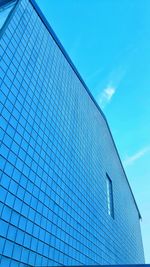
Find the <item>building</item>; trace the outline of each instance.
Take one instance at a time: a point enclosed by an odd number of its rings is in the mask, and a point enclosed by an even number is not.
[[[1,113],[0,128],[1,145],[0,198],[0,258],[1,266],[39,266],[72,265],[119,264],[144,263],[144,258],[139,219],[140,221],[141,216],[136,203],[105,117],[70,59],[36,4],[33,0],[6,1],[2,0],[0,4],[0,55],[1,59],[0,68],[0,109]]]

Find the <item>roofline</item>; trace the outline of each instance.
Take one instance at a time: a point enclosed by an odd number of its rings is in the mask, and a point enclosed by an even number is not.
[[[73,70],[76,74],[79,79],[86,90],[90,97],[93,102],[104,119],[108,128],[109,132],[111,137],[116,151],[122,168],[128,185],[136,207],[138,212],[139,218],[140,219],[142,219],[142,217],[137,204],[133,193],[130,185],[126,174],[122,163],[120,158],[118,150],[115,144],[114,139],[111,132],[106,118],[100,107],[93,96],[89,89],[85,83],[71,59],[58,38],[41,10],[37,4],[35,0],[29,0],[35,10],[51,35],[55,42],[58,46],[68,62]]]
[[[113,142],[117,155],[121,165],[123,171],[128,185],[132,196],[139,215],[139,219],[143,219],[141,215],[137,204],[133,193],[130,185],[126,174],[120,158],[118,150],[116,146],[106,118],[100,107],[93,96],[89,89],[82,78],[74,64],[70,58],[68,54],[59,40],[52,28],[47,20],[41,10],[37,4],[35,0],[29,0],[29,1],[37,13],[47,29],[51,35],[53,39],[57,45],[60,49],[66,59],[77,76],[93,102],[102,116],[105,121],[109,132]],[[10,13],[11,13],[8,20],[10,20],[14,13],[17,7],[19,2],[21,2],[21,0],[17,0],[16,3],[15,7],[13,9]],[[1,37],[6,27],[5,27],[3,27],[3,31],[0,31],[0,37]],[[8,2],[12,2],[16,0],[8,0]],[[6,26],[7,22],[7,19],[5,25]]]

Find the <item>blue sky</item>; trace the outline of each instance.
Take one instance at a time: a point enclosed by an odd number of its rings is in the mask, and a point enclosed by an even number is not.
[[[142,231],[146,262],[150,264],[150,14],[150,1],[148,0],[83,0],[44,0],[36,0],[63,45],[67,51],[92,93],[103,110],[107,118],[129,180],[143,218],[142,223]]]

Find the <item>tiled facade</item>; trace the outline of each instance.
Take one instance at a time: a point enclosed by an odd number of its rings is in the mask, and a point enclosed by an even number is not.
[[[91,97],[69,61],[53,38],[38,14],[33,2],[28,0],[21,0],[17,4],[2,28],[0,38],[0,110],[1,114],[0,125],[1,154],[0,159],[0,258],[1,266],[43,266],[62,265],[105,264],[143,263],[144,259],[139,220],[140,215],[120,161],[106,121],[104,117]],[[112,181],[113,191],[114,219],[108,214],[107,205],[106,172]]]

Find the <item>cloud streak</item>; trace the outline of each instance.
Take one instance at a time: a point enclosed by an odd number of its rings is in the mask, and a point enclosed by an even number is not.
[[[150,152],[150,146],[149,146],[145,147],[145,148],[138,151],[138,152],[131,156],[126,158],[123,162],[123,165],[126,167],[131,165],[136,161],[142,157],[146,154]]]
[[[108,85],[102,92],[98,100],[98,102],[103,109],[107,103],[108,104],[111,100],[113,96],[116,92],[116,88],[113,86]]]
[[[101,81],[96,85],[95,90],[96,100],[97,98],[98,103],[102,109],[112,100],[112,98],[115,94],[123,80],[127,72],[125,67],[123,66],[118,66],[117,68],[113,70],[105,77],[103,81]],[[101,89],[103,90],[100,90]]]

